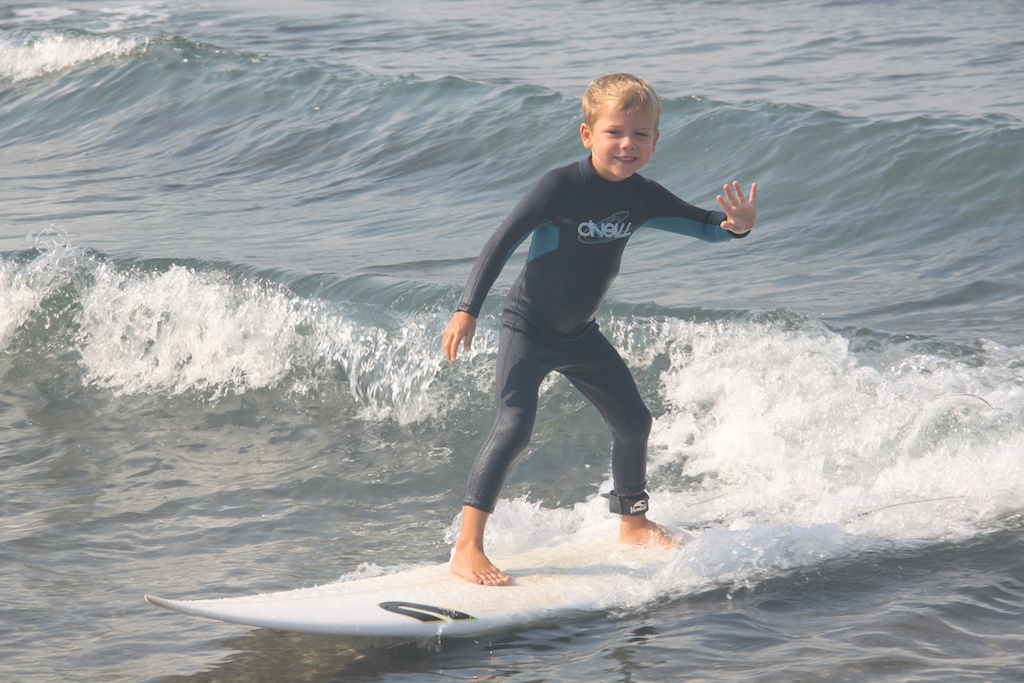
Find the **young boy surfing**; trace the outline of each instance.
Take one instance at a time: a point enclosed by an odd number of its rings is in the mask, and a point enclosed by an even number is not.
[[[528,261],[508,292],[503,308],[496,368],[497,414],[491,431],[474,461],[469,475],[461,528],[451,563],[451,572],[479,585],[506,585],[512,579],[490,562],[484,551],[484,529],[510,470],[531,439],[537,408],[540,383],[553,370],[563,374],[599,411],[613,432],[611,512],[621,515],[620,540],[637,544],[669,544],[671,539],[664,529],[647,519],[646,449],[652,418],[623,359],[599,330],[594,318],[617,272],[628,238],[641,228],[655,228],[714,242],[747,236],[756,220],[756,183],[747,197],[738,182],[726,185],[717,200],[723,212],[698,209],[637,173],[652,158],[659,136],[660,100],[645,80],[625,73],[597,78],[584,93],[580,136],[590,157],[546,173],[491,236],[475,263],[457,311],[443,333],[442,343],[447,360],[454,363],[460,345],[469,350],[484,299],[514,249],[532,234]]]

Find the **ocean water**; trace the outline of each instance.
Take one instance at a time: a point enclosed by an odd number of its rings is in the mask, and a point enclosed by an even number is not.
[[[0,5],[0,679],[12,681],[506,681],[1018,681],[1024,670],[1024,252],[1020,244],[1024,158],[1024,5],[1014,0],[491,2],[479,0],[327,2],[53,0]],[[625,355],[656,418],[650,449],[653,517],[696,535],[640,593],[611,597],[609,611],[468,640],[366,642],[252,629],[156,611],[141,595],[208,597],[292,588],[447,559],[469,465],[489,425],[499,299],[524,257],[515,256],[488,301],[474,350],[449,367],[438,341],[483,241],[541,172],[584,156],[578,137],[580,95],[593,76],[622,70],[640,73],[657,86],[665,107],[658,151],[644,173],[707,208],[725,181],[759,182],[759,225],[750,239],[715,246],[653,232],[635,237],[599,322]],[[513,472],[488,532],[494,554],[581,536],[612,543],[614,526],[598,493],[610,485],[608,436],[597,414],[560,378],[544,385],[536,438]]]

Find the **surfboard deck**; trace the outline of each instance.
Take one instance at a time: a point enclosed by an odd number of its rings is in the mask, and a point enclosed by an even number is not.
[[[612,542],[573,542],[498,558],[500,567],[514,578],[510,586],[491,587],[472,584],[451,574],[447,563],[421,567],[374,577],[351,579],[317,586],[255,595],[212,599],[174,600],[146,594],[145,599],[154,605],[182,613],[251,626],[298,632],[373,637],[450,637],[471,636],[534,623],[557,615],[604,610],[664,567],[671,557],[671,550],[628,546]]]

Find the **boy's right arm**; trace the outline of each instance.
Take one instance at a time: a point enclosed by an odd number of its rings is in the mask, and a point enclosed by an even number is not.
[[[464,350],[468,351],[471,347],[472,340],[475,334],[476,324],[476,318],[465,311],[457,311],[448,324],[443,334],[442,341],[443,349],[447,360],[451,363],[455,361],[460,343],[463,344]]]
[[[528,192],[485,244],[474,265],[457,311],[443,333],[442,346],[448,362],[455,362],[460,342],[466,351],[470,350],[476,327],[476,317],[490,289],[512,253],[534,230],[541,222],[552,202],[561,196],[562,178],[569,173],[570,166],[547,172]]]

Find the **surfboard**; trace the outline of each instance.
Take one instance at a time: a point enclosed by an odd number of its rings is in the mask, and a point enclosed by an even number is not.
[[[577,541],[498,558],[498,565],[513,577],[512,585],[495,587],[474,585],[451,574],[447,563],[414,568],[378,576],[358,578],[310,587],[253,595],[210,599],[174,600],[146,594],[145,599],[156,606],[187,614],[251,626],[298,632],[373,637],[466,637],[522,626],[575,613],[601,611],[625,602],[671,560],[672,550],[630,546],[612,542],[583,542]]]

